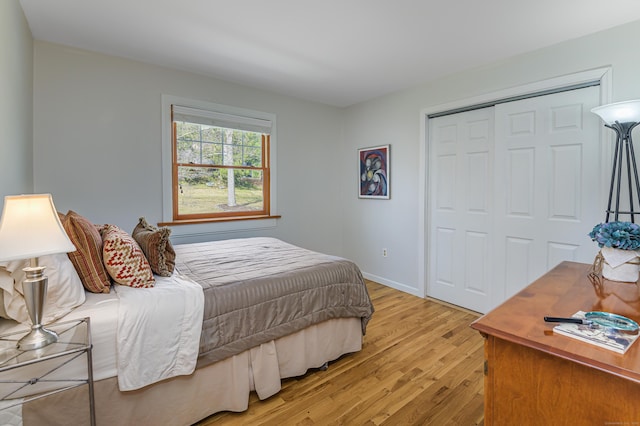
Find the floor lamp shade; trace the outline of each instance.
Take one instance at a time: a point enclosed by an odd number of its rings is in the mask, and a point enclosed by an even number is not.
[[[25,350],[38,349],[57,341],[57,335],[42,326],[43,311],[47,292],[47,278],[44,274],[44,267],[39,266],[37,258],[46,255],[76,251],[75,247],[66,234],[58,216],[50,194],[6,196],[0,221],[0,261],[30,259],[30,266],[23,269],[26,274],[26,279],[22,282],[25,301],[32,324],[31,331],[18,342],[18,347]]]
[[[590,110],[601,117],[607,127],[615,131],[616,135],[616,140],[605,222],[608,222],[612,214],[615,222],[619,220],[620,215],[624,216],[628,215],[631,222],[635,223],[635,216],[640,214],[640,185],[632,138],[632,131],[640,122],[640,100],[633,100],[605,105],[594,108]],[[621,205],[621,197],[625,198]]]
[[[622,123],[636,123],[640,122],[640,100],[631,100],[622,102],[614,103],[593,108],[591,111],[600,116],[607,125],[613,125],[617,122]]]

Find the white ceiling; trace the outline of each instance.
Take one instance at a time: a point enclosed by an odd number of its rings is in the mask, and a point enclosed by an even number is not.
[[[466,69],[475,67],[632,21],[640,19],[640,0],[262,0],[20,0],[34,38],[193,72],[335,106],[346,106]]]

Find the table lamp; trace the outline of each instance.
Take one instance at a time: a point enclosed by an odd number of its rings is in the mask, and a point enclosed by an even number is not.
[[[38,265],[38,257],[51,254],[71,252],[77,250],[66,234],[58,216],[50,194],[6,196],[0,222],[0,261],[30,259],[30,265],[24,268],[27,277],[23,282],[23,293],[29,316],[32,322],[31,331],[18,342],[18,348],[24,350],[39,349],[57,341],[57,335],[42,326],[43,312],[47,291],[48,279],[44,273],[45,267]]]
[[[609,222],[610,213],[614,213],[614,220],[618,222],[619,214],[629,215],[631,223],[635,223],[635,215],[640,214],[640,210],[634,210],[634,188],[637,200],[640,204],[640,185],[631,134],[633,129],[640,123],[640,99],[599,106],[590,111],[600,116],[605,123],[605,127],[613,129],[616,133],[616,142],[606,216],[605,222]],[[626,175],[628,187],[629,206],[627,211],[620,211],[620,196],[624,158],[626,165]],[[615,192],[615,207],[611,208]]]

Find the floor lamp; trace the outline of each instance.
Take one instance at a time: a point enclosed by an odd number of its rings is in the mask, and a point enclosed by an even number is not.
[[[614,215],[613,220],[618,221],[620,214],[630,216],[630,221],[635,224],[635,215],[640,214],[640,210],[634,209],[634,192],[637,203],[640,203],[640,186],[632,139],[632,131],[640,122],[640,99],[599,106],[590,111],[600,116],[605,123],[605,127],[613,129],[616,133],[616,141],[605,222],[609,222],[610,214]],[[625,172],[628,189],[628,210],[620,211],[621,190],[623,178],[623,172]]]
[[[39,349],[57,341],[57,335],[52,331],[46,329],[41,323],[43,319],[43,312],[47,294],[48,278],[44,273],[45,267],[38,265],[38,257],[51,254],[71,252],[77,250],[66,234],[58,216],[50,194],[33,195],[6,196],[0,222],[0,261],[30,259],[30,264],[22,270],[27,274],[22,284],[24,297],[28,313],[32,323],[31,331],[18,341],[18,348],[25,350]]]

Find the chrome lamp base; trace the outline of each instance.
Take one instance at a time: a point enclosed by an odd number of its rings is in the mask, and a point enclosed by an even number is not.
[[[18,341],[17,348],[23,350],[33,350],[42,348],[52,343],[58,342],[58,335],[54,332],[45,328],[40,325],[34,325],[29,333]]]
[[[28,312],[33,325],[31,330],[27,335],[20,339],[17,345],[18,349],[25,350],[30,350],[39,349],[57,341],[58,337],[56,333],[44,328],[41,323],[43,316],[43,311],[47,293],[48,279],[44,274],[45,267],[37,266],[37,259],[31,259],[31,266],[24,268],[26,274],[26,278],[23,282],[23,290]]]

